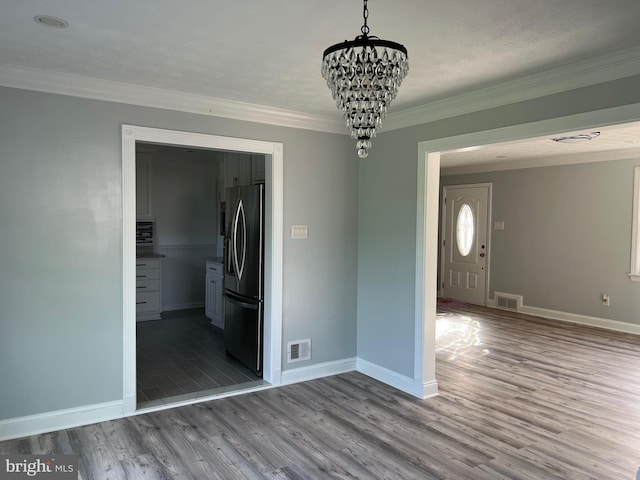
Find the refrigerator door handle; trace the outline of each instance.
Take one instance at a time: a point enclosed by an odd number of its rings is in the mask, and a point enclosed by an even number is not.
[[[240,278],[237,247],[238,227],[240,210],[239,205],[237,205],[233,220],[232,235],[231,244],[233,256],[233,265],[235,273],[237,277],[237,281],[239,282]]]
[[[243,273],[245,268],[246,260],[247,234],[246,217],[242,200],[240,200],[238,206],[238,216],[240,221],[240,214],[243,216],[241,217],[242,223],[242,247],[241,262],[239,262],[236,256],[236,261],[238,277],[239,283],[242,279]]]
[[[228,301],[232,303],[248,309],[257,310],[258,308],[258,304],[256,303],[248,303],[243,301],[239,299],[233,295],[225,291],[224,296]]]

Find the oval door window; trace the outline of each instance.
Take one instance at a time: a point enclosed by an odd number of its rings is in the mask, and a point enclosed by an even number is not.
[[[466,257],[470,253],[473,243],[475,231],[475,225],[473,211],[469,205],[465,203],[460,209],[458,213],[456,231],[458,249],[461,255]]]

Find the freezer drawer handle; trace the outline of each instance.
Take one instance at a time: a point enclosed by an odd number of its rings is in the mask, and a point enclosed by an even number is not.
[[[231,295],[227,293],[224,293],[224,297],[231,303],[238,305],[242,307],[257,310],[258,308],[258,304],[254,303],[250,303],[244,302]]]

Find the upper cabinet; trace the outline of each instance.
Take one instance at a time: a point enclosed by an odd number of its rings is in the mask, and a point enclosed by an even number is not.
[[[136,152],[136,216],[138,220],[149,220],[153,219],[153,201],[151,175],[151,165],[152,153]]]
[[[251,156],[246,154],[238,153],[224,153],[224,182],[225,188],[228,188],[236,186],[245,186],[251,184]]]
[[[265,183],[265,156],[258,154],[236,153],[226,152],[222,154],[222,160],[220,163],[220,169],[218,173],[217,184],[218,198],[220,202],[224,202],[226,195],[226,189],[235,186],[245,186],[253,184]]]

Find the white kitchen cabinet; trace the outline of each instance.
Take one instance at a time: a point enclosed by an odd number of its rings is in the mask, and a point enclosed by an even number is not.
[[[265,183],[265,155],[251,155],[251,165],[252,171],[251,175],[252,183],[255,184]]]
[[[246,154],[232,153],[224,153],[224,167],[225,189],[236,186],[245,186],[251,184],[251,175],[252,171],[251,156]]]
[[[162,266],[160,258],[138,258],[136,261],[136,315],[137,321],[155,320],[160,319],[162,301],[161,300],[161,290]]]
[[[224,311],[223,292],[224,270],[223,264],[209,259],[206,264],[206,283],[205,314],[211,321],[211,325],[224,329]]]
[[[139,220],[149,220],[153,219],[153,193],[151,177],[151,164],[152,154],[141,152],[136,152],[136,218]]]

